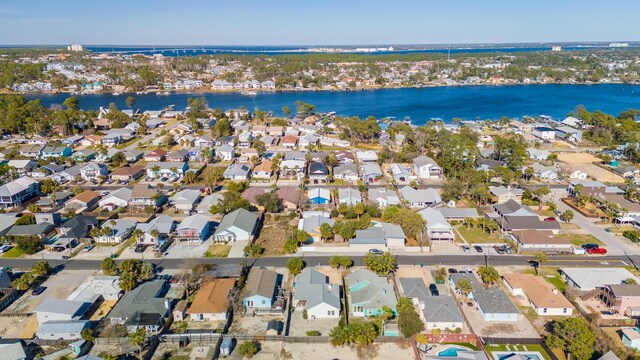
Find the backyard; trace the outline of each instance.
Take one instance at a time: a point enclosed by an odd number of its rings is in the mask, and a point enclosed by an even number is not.
[[[500,357],[493,354],[496,353],[515,353],[519,352],[530,353],[537,355],[538,352],[542,356],[544,360],[550,360],[549,356],[542,346],[537,344],[520,345],[512,344],[485,344],[485,349],[487,353],[491,353],[494,358]],[[500,354],[501,357],[507,354]]]

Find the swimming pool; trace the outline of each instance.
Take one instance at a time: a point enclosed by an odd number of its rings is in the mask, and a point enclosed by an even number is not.
[[[458,356],[458,352],[463,352],[468,351],[467,349],[455,347],[449,347],[437,353],[437,356],[450,357],[454,357]]]

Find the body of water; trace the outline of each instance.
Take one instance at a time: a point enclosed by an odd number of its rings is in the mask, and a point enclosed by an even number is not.
[[[441,118],[448,122],[457,117],[468,120],[483,119],[498,119],[503,116],[514,117],[548,115],[557,118],[563,118],[578,105],[582,104],[590,111],[598,110],[615,115],[630,108],[640,108],[640,85],[614,84],[584,85],[551,85],[482,86],[469,86],[368,90],[364,91],[342,92],[319,91],[315,92],[273,92],[259,93],[255,96],[246,96],[239,93],[177,93],[166,96],[127,94],[116,96],[109,94],[95,94],[79,96],[80,106],[85,110],[108,106],[112,101],[121,109],[126,109],[125,100],[128,95],[135,97],[136,107],[142,110],[158,110],[174,104],[178,110],[186,108],[188,98],[204,96],[212,108],[220,107],[224,110],[243,106],[249,110],[259,109],[281,115],[282,106],[289,106],[294,112],[296,100],[314,104],[320,112],[334,111],[339,115],[358,116],[364,118],[371,115],[377,118],[394,117],[401,119],[408,116],[419,126],[432,118]],[[70,94],[39,94],[24,96],[28,99],[40,99],[45,107],[61,104]]]

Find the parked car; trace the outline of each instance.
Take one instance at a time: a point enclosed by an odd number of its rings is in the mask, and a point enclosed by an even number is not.
[[[436,284],[432,283],[431,285],[430,283],[429,289],[432,296],[439,296],[439,291]]]
[[[68,260],[70,257],[67,255],[62,255],[62,260]]]
[[[513,252],[510,246],[508,245],[504,245],[504,249],[507,254],[512,254]]]
[[[0,253],[4,253],[12,248],[14,246],[7,244],[0,246]]]
[[[92,244],[89,245],[85,246],[83,249],[83,251],[87,252],[91,250],[96,246]]]
[[[371,249],[370,248],[369,253],[377,255],[381,255],[384,253],[381,250],[377,249]]]
[[[470,252],[470,247],[467,245],[463,245],[462,248],[464,252]]]
[[[501,246],[498,245],[494,246],[495,251],[499,254],[505,254],[506,252],[505,248],[503,247],[505,246]]]
[[[145,251],[146,247],[145,245],[139,244],[134,248],[134,252],[139,253],[143,253]]]
[[[596,247],[594,248],[590,248],[586,250],[588,254],[598,254],[605,255],[607,252],[608,251],[604,248]]]
[[[39,295],[46,290],[46,287],[40,286],[38,286],[32,290],[32,295],[35,296]]]
[[[458,273],[458,270],[454,268],[449,268],[448,271],[449,275],[450,274]]]
[[[481,246],[477,245],[475,245],[474,248],[476,251],[476,252],[481,253],[483,253],[483,250]]]
[[[598,244],[588,243],[587,244],[583,244],[582,247],[582,248],[586,250],[594,248],[598,248],[599,246]]]
[[[553,222],[557,221],[555,217],[548,217],[543,220],[546,222]]]

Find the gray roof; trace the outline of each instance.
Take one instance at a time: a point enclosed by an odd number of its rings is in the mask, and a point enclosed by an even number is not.
[[[518,212],[522,215],[536,215],[531,210],[531,209],[524,205],[517,203],[514,199],[509,199],[509,200],[501,204],[494,205],[494,208],[499,212],[504,215],[510,215]]]
[[[437,203],[442,202],[441,196],[438,194],[437,190],[433,188],[421,189],[415,189],[409,186],[405,186],[399,189],[401,196],[410,203],[416,203],[420,202],[425,203]]]
[[[349,241],[350,244],[378,244],[385,245],[385,232],[380,228],[369,228],[362,230],[356,230],[355,238]]]
[[[313,216],[304,217],[300,220],[300,224],[303,230],[310,234],[317,232],[319,228],[323,223],[327,223],[331,226],[333,226],[335,222],[330,218],[326,217],[322,215],[311,215]]]
[[[375,283],[383,285],[388,283],[387,278],[381,277],[370,271],[365,269],[359,269],[353,272],[352,272],[346,276],[348,284],[350,288],[354,286],[363,282],[370,283]]]
[[[473,274],[467,273],[454,273],[449,275],[450,279],[452,280],[454,284],[457,284],[459,280],[460,280],[464,279],[469,281],[471,285],[472,289],[472,291],[477,291],[482,289],[482,287]]]
[[[360,191],[354,188],[348,187],[350,188],[342,188],[338,190],[338,196],[340,200],[347,199],[351,199],[356,202],[360,202],[362,201],[362,197]]]
[[[391,238],[399,238],[406,239],[406,236],[401,226],[397,224],[387,223],[381,223],[382,228],[384,232],[385,236],[386,239]]]
[[[522,194],[524,190],[518,189],[514,189],[508,188],[504,186],[489,186],[489,191],[494,195],[498,196],[509,193],[518,194]]]
[[[26,359],[27,357],[21,340],[0,339],[0,352],[8,359]]]
[[[513,230],[558,230],[561,228],[559,223],[556,221],[541,221],[538,217],[534,215],[528,216],[510,216],[512,215],[499,219],[500,224],[504,229]]]
[[[226,215],[220,223],[214,235],[214,236],[220,232],[224,231],[232,227],[236,227],[241,229],[251,234],[253,231],[259,218],[259,216],[245,209],[241,208]]]
[[[368,196],[369,200],[377,202],[378,199],[384,199],[391,205],[396,205],[400,203],[398,196],[395,191],[389,190],[381,188],[368,189]]]
[[[136,227],[137,221],[132,220],[128,219],[116,219],[112,220],[108,220],[102,223],[101,228],[109,227],[113,230],[111,236],[120,236]]]
[[[609,350],[609,351],[599,358],[596,360],[621,360],[612,352],[614,351]]]
[[[339,285],[333,285],[328,282],[328,277],[314,269],[310,268],[305,268],[295,279],[295,299],[300,300],[306,300],[306,306],[308,309],[323,303],[327,304],[339,309],[340,307],[340,289]]]
[[[113,198],[128,201],[131,199],[132,191],[134,190],[124,187],[118,189],[113,191],[103,198],[100,202],[104,204],[105,204],[108,199]]]
[[[393,287],[384,277],[380,277],[373,273],[365,269],[361,269],[348,276],[349,285],[351,289],[357,282],[353,282],[359,278],[368,283],[357,290],[358,291],[351,290],[349,294],[352,304],[364,303],[371,304],[370,307],[375,308],[382,308],[382,306],[388,306],[392,309],[396,307],[397,301]],[[364,271],[369,273],[369,274],[362,272]]]
[[[200,212],[201,211],[207,213],[209,213],[211,206],[216,205],[217,205],[220,200],[223,200],[223,196],[222,193],[217,193],[211,194],[204,197],[203,198],[196,208],[196,210]]]
[[[70,320],[66,321],[47,321],[39,325],[38,333],[47,334],[61,334],[74,333],[78,335],[78,338],[80,338],[80,334],[83,329],[88,326],[89,320]]]
[[[199,190],[185,189],[178,192],[168,200],[175,205],[180,205],[184,204],[185,205],[194,204],[198,199],[200,195]]]
[[[259,295],[269,299],[273,297],[276,287],[281,280],[281,275],[274,271],[262,268],[252,269],[249,274],[245,289],[245,298],[250,297],[255,295]]]
[[[421,167],[427,165],[435,165],[437,166],[436,162],[432,159],[428,157],[424,156],[419,156],[413,159],[414,166],[415,165],[417,165],[419,167]]]
[[[0,196],[10,197],[19,193],[27,189],[32,185],[37,183],[36,181],[28,177],[21,177],[17,179],[0,186]]]
[[[8,230],[6,235],[15,236],[36,235],[40,235],[48,233],[53,227],[53,225],[49,223],[39,223],[41,224],[23,225],[16,225],[12,227]]]
[[[463,322],[463,317],[454,299],[450,296],[430,296],[423,299],[424,307],[423,313],[426,321],[429,322]]]
[[[168,234],[172,232],[175,226],[176,222],[170,216],[162,215],[155,218],[148,223],[138,223],[136,228],[141,230],[146,233],[150,232],[151,230],[156,229],[161,234]]]
[[[327,276],[312,268],[305,268],[300,274],[296,276],[295,281],[296,285],[303,284],[323,284],[328,283],[328,278]]]
[[[423,279],[421,278],[400,278],[399,281],[401,287],[403,291],[403,295],[410,298],[415,298],[421,300],[426,298],[431,297],[430,293]]]
[[[176,230],[187,229],[191,229],[202,230],[206,227],[209,222],[209,217],[204,215],[199,214],[195,214],[187,217],[183,219],[177,227]]]
[[[636,280],[640,284],[640,280],[627,270],[623,268],[609,268],[603,267],[601,268],[560,268],[561,272],[563,273],[575,283],[583,290],[588,290],[605,285],[614,284],[622,284],[627,279],[631,278]]]
[[[358,174],[358,170],[356,165],[354,164],[340,164],[342,165],[334,166],[333,171],[334,175],[345,174],[353,174],[357,176]]]
[[[0,234],[1,234],[6,230],[15,224],[15,222],[19,219],[17,218],[15,213],[11,214],[0,214]]]
[[[156,314],[164,315],[167,311],[164,298],[162,292],[166,289],[164,281],[159,280],[144,283],[132,290],[127,292],[116,304],[107,317],[110,318],[128,318],[137,313]]]
[[[224,171],[224,175],[225,177],[238,176],[247,176],[250,171],[250,169],[247,165],[241,164],[232,164]]]
[[[437,211],[441,213],[445,218],[474,218],[479,217],[478,211],[474,208],[438,208]]]
[[[86,302],[57,299],[45,298],[34,310],[34,312],[44,312],[68,315],[70,318],[76,317],[80,317],[90,308],[92,304]]]
[[[510,301],[507,295],[500,289],[491,289],[489,290],[474,290],[473,295],[474,299],[484,314],[492,313],[509,314],[518,313],[518,311],[514,304]]]
[[[367,163],[367,164],[362,165],[361,170],[363,176],[379,175],[383,175],[382,171],[379,165],[371,163]]]

